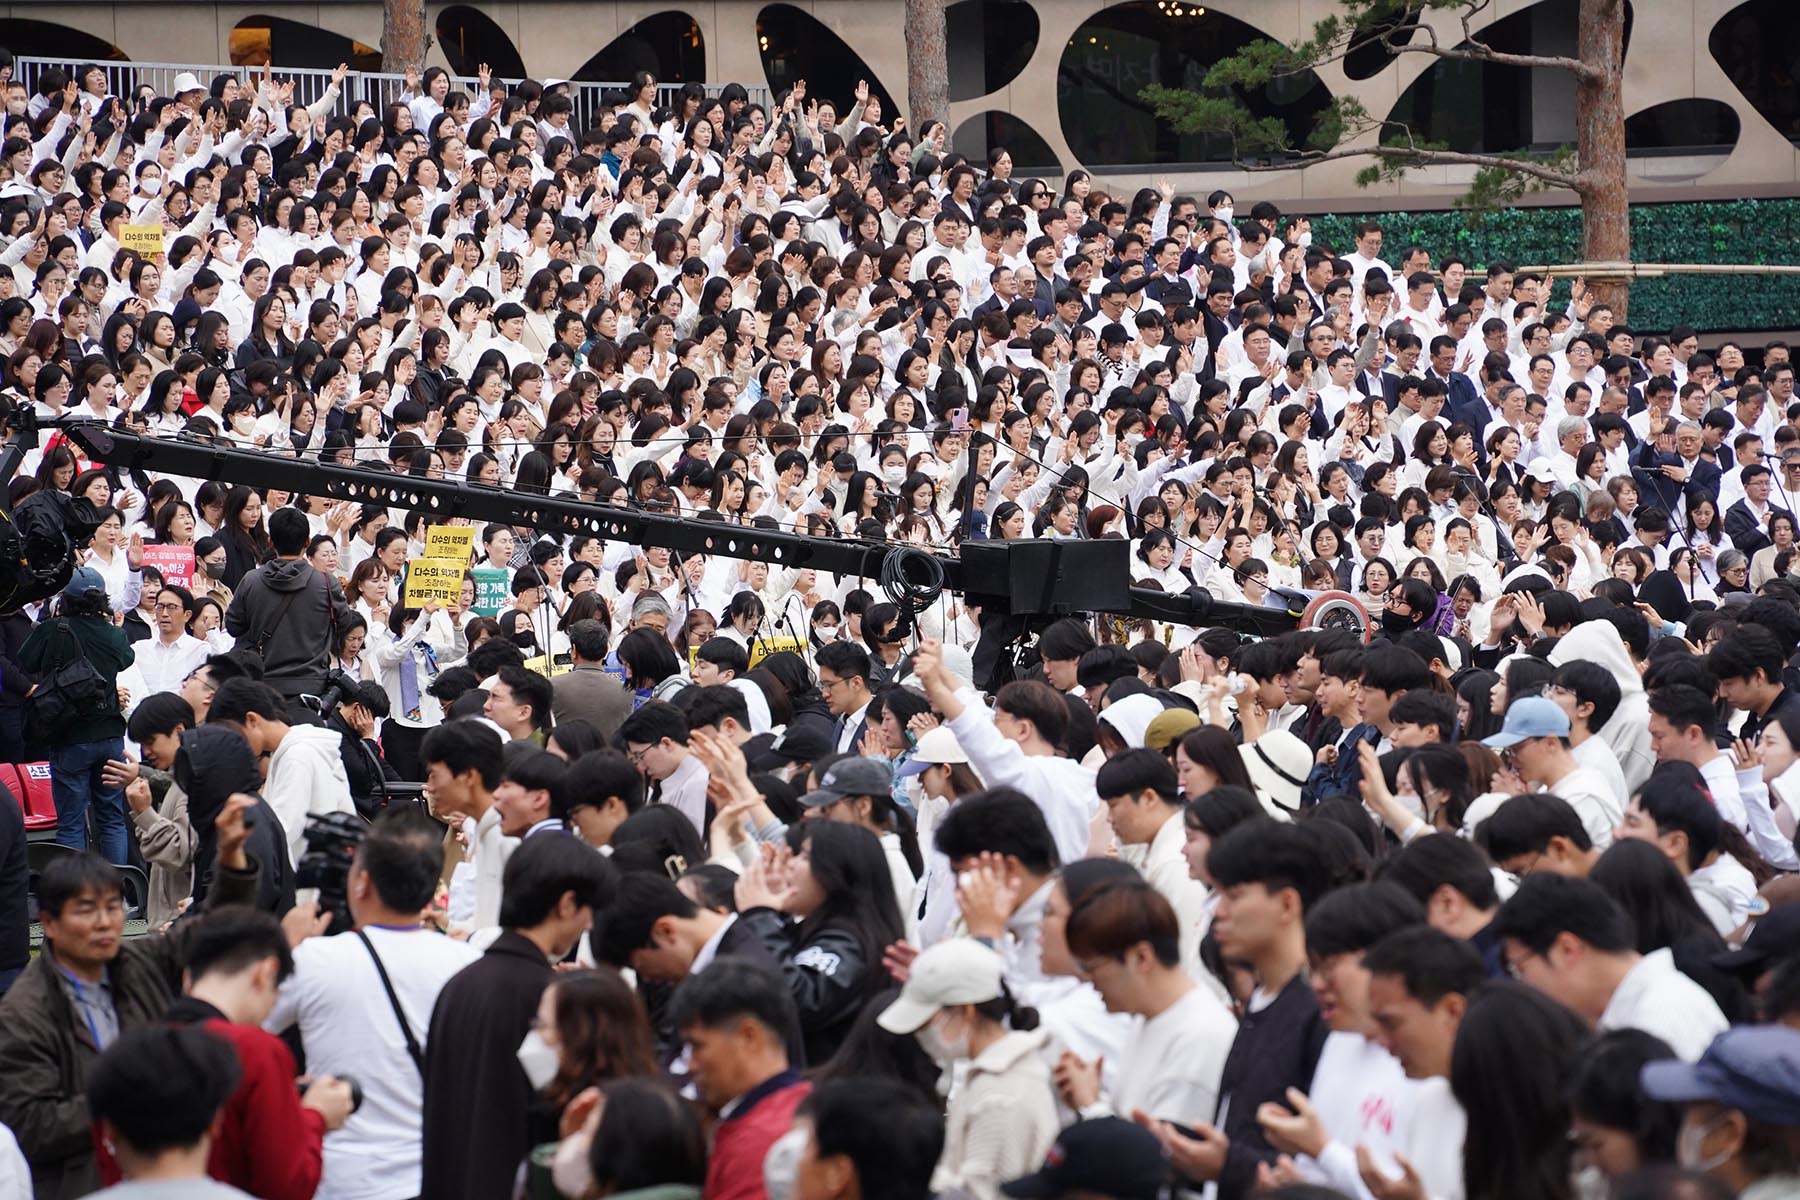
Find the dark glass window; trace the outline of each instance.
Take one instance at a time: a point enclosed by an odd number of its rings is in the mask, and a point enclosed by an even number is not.
[[[977,163],[984,163],[990,147],[1004,147],[1013,159],[1012,178],[1016,181],[1032,175],[1061,176],[1062,169],[1056,155],[1044,138],[1026,122],[1008,112],[991,111],[968,118],[955,129],[953,140],[955,149]]]
[[[1527,149],[1549,151],[1576,141],[1575,78],[1568,72],[1439,59],[1431,64],[1404,92],[1388,115],[1388,120],[1409,129],[1420,140],[1443,144],[1456,152],[1501,153]],[[1475,31],[1484,44],[1505,53],[1575,56],[1577,45],[1578,0],[1546,0]],[[1628,53],[1633,9],[1626,4],[1624,45]]]
[[[1406,9],[1379,16],[1369,15],[1359,22],[1352,39],[1355,44],[1343,57],[1343,71],[1350,80],[1364,80],[1374,77],[1401,56],[1388,46],[1390,42],[1400,45],[1409,44],[1418,30],[1419,7],[1410,4]]]
[[[25,18],[0,19],[0,43],[15,55],[52,58],[76,66],[83,62],[104,61],[126,61],[129,57],[115,45],[90,33],[57,23]]]
[[[1749,0],[1728,12],[1711,30],[1707,46],[1713,58],[1754,109],[1790,141],[1800,146],[1800,44],[1792,35],[1795,8],[1790,0]]]
[[[1717,148],[1728,152],[1736,144],[1740,131],[1740,118],[1730,106],[1718,100],[1691,98],[1660,103],[1633,115],[1624,124],[1628,152]]]
[[[807,81],[807,100],[832,101],[841,121],[852,103],[858,80],[867,81],[872,93],[882,100],[883,124],[888,124],[898,110],[891,96],[870,67],[832,30],[810,14],[788,3],[767,4],[757,15],[756,32],[764,71],[773,95],[783,92],[801,78]]]
[[[1010,83],[1024,70],[1036,50],[1040,29],[1039,17],[1031,4],[1020,0],[960,0],[946,8],[949,64],[949,93],[951,101],[978,99]]]
[[[1228,139],[1207,135],[1178,135],[1159,120],[1139,94],[1152,84],[1197,90],[1214,61],[1266,36],[1248,24],[1208,8],[1167,0],[1140,0],[1103,9],[1078,28],[1065,47],[1058,71],[1058,104],[1063,133],[1078,161],[1091,166],[1231,161],[1233,151]],[[1303,145],[1330,99],[1327,91],[1314,73],[1308,72],[1246,98],[1256,115],[1284,119],[1293,143]]]
[[[639,71],[648,71],[660,82],[705,82],[705,49],[700,26],[688,13],[670,10],[644,19],[621,34],[586,63],[572,76],[575,80],[628,83]]]
[[[435,24],[437,41],[454,75],[465,77],[475,76],[480,65],[486,63],[497,78],[523,78],[527,75],[521,55],[507,33],[486,13],[467,5],[450,5],[438,14]]]

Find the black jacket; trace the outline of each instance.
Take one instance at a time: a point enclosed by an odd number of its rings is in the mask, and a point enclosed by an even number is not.
[[[1273,1164],[1277,1155],[1255,1118],[1258,1107],[1267,1101],[1287,1105],[1286,1092],[1291,1086],[1310,1093],[1313,1076],[1329,1029],[1320,1014],[1316,999],[1304,975],[1296,975],[1266,1007],[1243,1015],[1222,1072],[1219,1091],[1220,1128],[1231,1140],[1218,1188],[1219,1200],[1240,1200],[1253,1194],[1259,1162]]]
[[[814,932],[768,908],[754,908],[743,913],[728,933],[760,938],[766,954],[776,959],[797,1005],[807,1066],[820,1066],[836,1052],[865,1004],[888,984],[887,976],[878,960],[872,963],[852,930],[829,925]]]
[[[28,906],[29,874],[23,813],[20,800],[4,787],[0,787],[0,972],[22,968],[29,962],[29,913]]]
[[[533,1105],[533,1090],[516,1053],[531,1025],[542,994],[553,978],[552,966],[542,951],[525,936],[510,930],[501,934],[481,958],[454,976],[439,993],[426,1041],[423,1072],[423,1170],[421,1195],[440,1200],[484,1200],[511,1195],[516,1171],[535,1141],[555,1140],[556,1130],[534,1130],[527,1114]]]
[[[1729,506],[1724,515],[1725,531],[1734,546],[1748,556],[1753,556],[1756,552],[1773,544],[1764,523],[1758,520],[1745,499],[1740,499]],[[1771,503],[1769,512],[1786,511]]]
[[[226,631],[238,640],[239,647],[260,652],[265,662],[264,681],[290,699],[303,694],[322,694],[335,631],[348,623],[352,613],[336,581],[316,571],[304,558],[274,560],[242,576],[225,617]]]

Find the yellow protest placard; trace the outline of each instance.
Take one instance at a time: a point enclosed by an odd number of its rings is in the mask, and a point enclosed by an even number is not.
[[[466,563],[460,560],[426,558],[411,561],[407,564],[403,604],[408,607],[422,607],[427,601],[435,600],[445,605],[460,601]]]
[[[466,564],[472,555],[476,531],[473,527],[443,526],[429,526],[426,531],[425,546],[425,557],[433,559],[455,560]]]
[[[164,252],[164,228],[161,224],[133,225],[127,224],[120,227],[119,244],[121,249],[130,250],[146,256],[161,256]]]

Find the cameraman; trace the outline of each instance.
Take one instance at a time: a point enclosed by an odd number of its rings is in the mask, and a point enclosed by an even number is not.
[[[240,729],[256,756],[268,756],[267,781],[261,795],[277,815],[286,838],[290,862],[298,863],[304,851],[306,817],[310,815],[354,811],[342,756],[342,736],[325,726],[288,724],[289,706],[272,686],[241,677],[225,682],[214,696],[207,714],[208,723],[229,723]]]
[[[381,815],[361,843],[349,868],[346,891],[355,933],[305,939],[293,950],[294,974],[284,983],[265,1028],[274,1034],[298,1026],[310,1070],[317,1074],[353,1074],[364,1086],[364,1103],[326,1143],[319,1197],[323,1200],[408,1200],[421,1194],[422,1063],[427,1032],[440,989],[453,975],[482,956],[466,944],[425,929],[420,914],[432,901],[443,866],[443,830],[418,810],[397,807]]]
[[[341,735],[341,758],[353,804],[364,817],[371,818],[386,805],[387,784],[400,782],[400,776],[386,760],[375,737],[377,724],[388,717],[390,710],[387,693],[380,685],[367,681],[358,681],[345,677],[347,685],[337,703],[326,709],[324,727]]]

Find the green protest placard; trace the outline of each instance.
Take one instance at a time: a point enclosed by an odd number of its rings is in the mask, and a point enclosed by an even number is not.
[[[472,572],[476,585],[476,600],[474,609],[479,615],[494,616],[510,602],[507,573],[503,568],[479,567]]]

